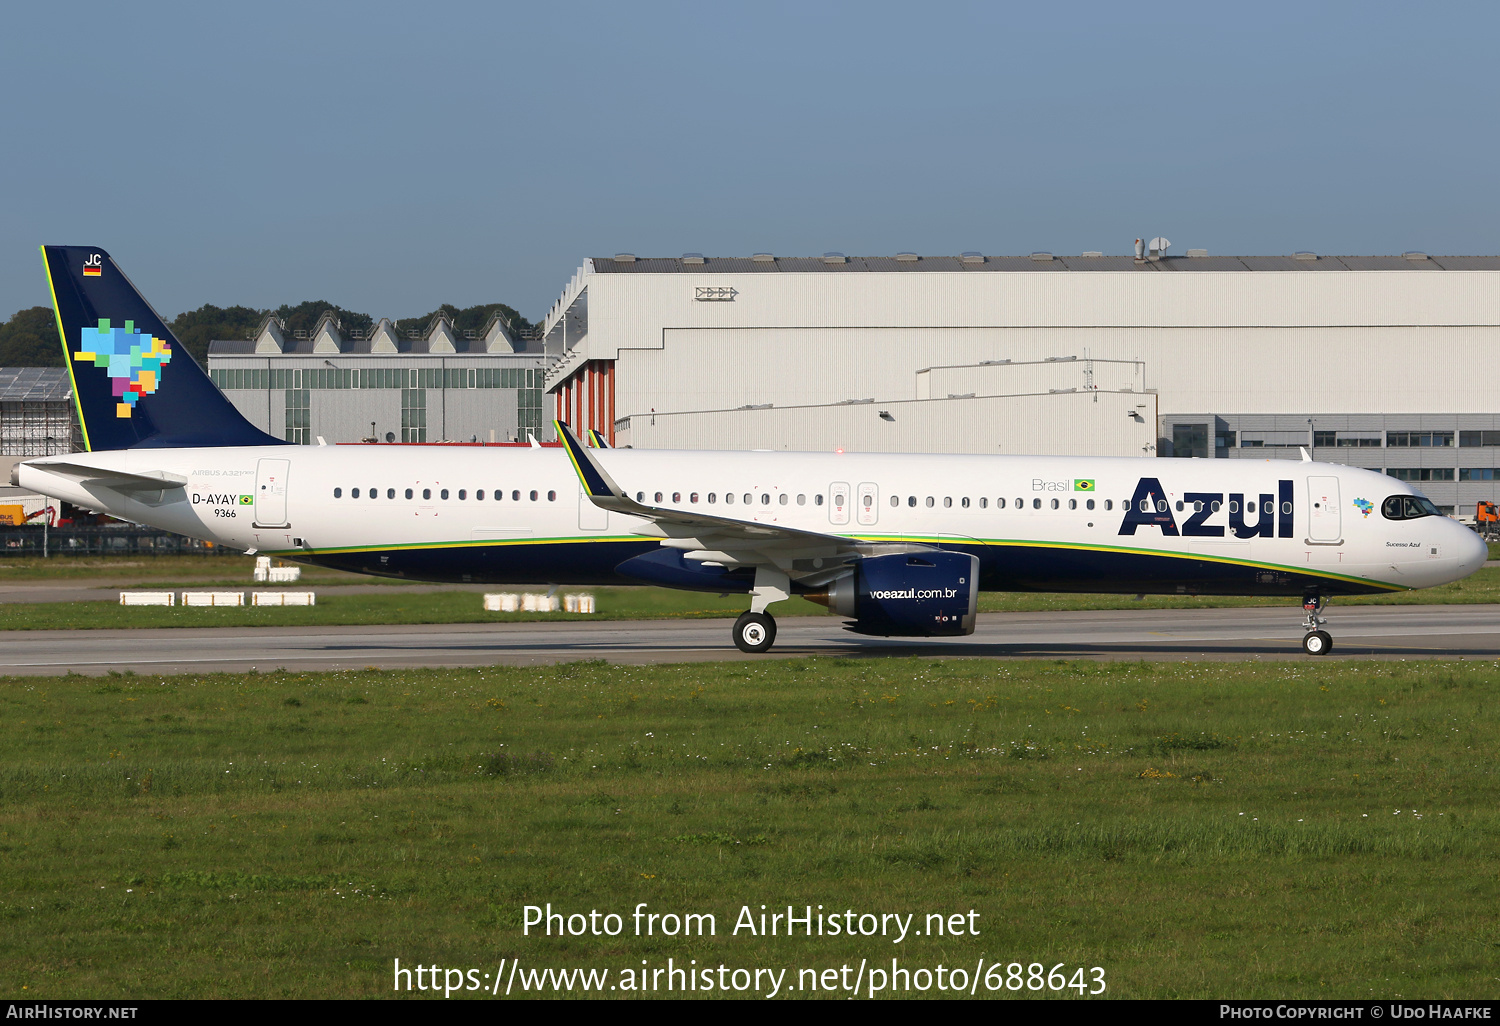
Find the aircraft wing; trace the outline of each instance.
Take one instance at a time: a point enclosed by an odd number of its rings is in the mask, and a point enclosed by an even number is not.
[[[880,552],[931,547],[906,544],[873,543],[837,535],[651,505],[634,500],[560,420],[555,428],[576,470],[586,496],[600,508],[639,518],[651,523],[664,546],[683,550],[686,559],[730,565],[774,565],[801,579],[832,574],[853,557]]]

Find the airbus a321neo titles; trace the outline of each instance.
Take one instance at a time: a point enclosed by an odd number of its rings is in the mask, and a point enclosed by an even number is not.
[[[645,451],[586,446],[560,422],[561,447],[291,445],[252,426],[214,385],[104,250],[92,247],[44,246],[43,252],[87,451],[19,463],[11,482],[92,510],[222,545],[349,571],[426,581],[572,585],[647,584],[717,593],[749,593],[750,607],[733,626],[733,641],[745,652],[765,652],[777,637],[770,604],[796,594],[821,603],[847,619],[848,630],[875,636],[946,637],[972,633],[981,590],[1301,597],[1306,615],[1303,649],[1318,656],[1332,647],[1320,611],[1330,597],[1425,588],[1461,579],[1484,565],[1486,544],[1406,484],[1375,472],[1307,461],[826,453]]]

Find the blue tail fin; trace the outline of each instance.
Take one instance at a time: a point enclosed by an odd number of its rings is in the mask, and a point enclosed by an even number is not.
[[[104,250],[93,247],[42,246],[61,339],[86,445],[90,451],[132,448],[195,447],[287,444],[250,424],[210,380]]]

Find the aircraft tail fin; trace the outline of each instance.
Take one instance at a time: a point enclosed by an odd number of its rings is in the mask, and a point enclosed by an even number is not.
[[[251,425],[212,382],[105,251],[96,247],[42,246],[64,356],[87,449],[93,451],[133,448],[202,447],[287,444]]]

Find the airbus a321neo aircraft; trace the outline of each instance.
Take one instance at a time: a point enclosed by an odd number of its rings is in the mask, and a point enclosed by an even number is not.
[[[734,624],[733,642],[748,653],[769,650],[777,632],[768,605],[801,594],[847,617],[847,629],[871,636],[958,637],[973,632],[980,590],[1301,596],[1307,654],[1327,654],[1332,644],[1319,611],[1328,597],[1423,588],[1459,580],[1485,563],[1486,545],[1409,486],[1378,473],[1309,461],[623,450],[584,445],[561,423],[562,448],[288,444],[255,428],[225,399],[103,249],[45,246],[43,252],[88,452],[29,460],[19,465],[11,482],[110,515],[219,544],[349,571],[430,581],[596,585],[640,583],[751,596],[751,608]]]

